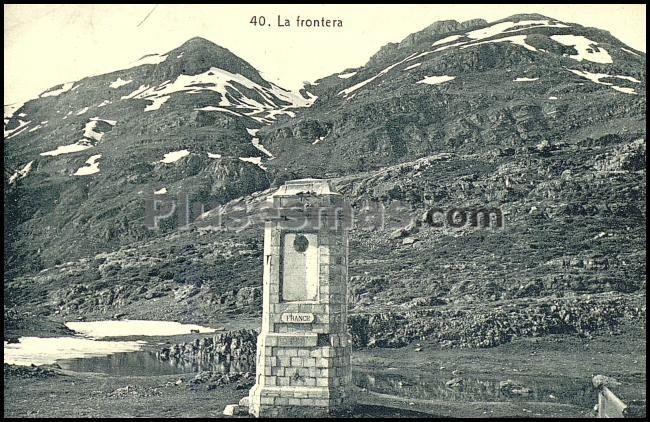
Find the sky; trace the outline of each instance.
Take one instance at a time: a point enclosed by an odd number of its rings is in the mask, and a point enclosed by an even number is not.
[[[192,37],[200,36],[227,48],[260,70],[264,78],[286,88],[295,89],[301,87],[303,81],[309,81],[364,64],[380,47],[390,42],[399,42],[409,34],[420,30],[438,20],[454,19],[460,21],[477,18],[493,21],[519,13],[539,13],[559,20],[607,30],[630,47],[646,52],[646,5],[560,5],[524,5],[508,4],[476,5],[222,5],[69,5],[4,5],[4,104],[23,102],[58,84],[108,72],[122,68],[146,54],[164,53],[177,47]],[[330,28],[296,27],[297,16],[304,18],[341,19],[343,27]],[[250,19],[264,15],[267,26],[253,25]],[[291,22],[291,27],[278,27],[278,16]]]

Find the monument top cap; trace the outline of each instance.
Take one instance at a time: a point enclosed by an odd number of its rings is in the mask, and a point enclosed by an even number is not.
[[[288,181],[273,194],[273,197],[284,196],[317,195],[340,195],[339,193],[334,191],[328,180],[320,179],[300,179]]]

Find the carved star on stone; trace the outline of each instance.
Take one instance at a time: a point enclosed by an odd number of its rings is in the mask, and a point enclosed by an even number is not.
[[[299,380],[304,381],[304,377],[299,374],[298,370],[296,370],[296,371],[292,377],[292,378],[294,381],[298,381]]]

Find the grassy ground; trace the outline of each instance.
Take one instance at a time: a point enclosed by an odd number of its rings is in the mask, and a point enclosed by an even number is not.
[[[582,417],[589,416],[597,394],[588,388],[592,375],[603,374],[617,378],[623,384],[617,389],[626,397],[645,399],[645,329],[629,326],[619,336],[601,337],[588,341],[566,336],[524,339],[489,349],[444,349],[424,343],[399,349],[372,349],[353,352],[352,364],[356,374],[397,376],[413,388],[400,391],[379,391],[357,387],[354,395],[357,403],[353,416],[395,416],[400,417],[439,416],[475,417],[486,416],[547,416]],[[58,371],[57,375],[45,378],[23,378],[6,373],[4,380],[4,417],[221,417],[224,406],[238,401],[247,394],[247,390],[236,390],[234,385],[222,386],[209,391],[205,385],[191,386],[188,382],[193,375],[173,375],[141,377],[104,375]],[[465,378],[500,381],[510,379],[527,384],[542,379],[557,396],[548,400],[502,399],[475,398],[445,389],[444,382],[457,376]],[[571,382],[585,390],[580,406],[563,397],[563,392],[575,396]],[[443,392],[430,399],[420,386],[426,382]]]

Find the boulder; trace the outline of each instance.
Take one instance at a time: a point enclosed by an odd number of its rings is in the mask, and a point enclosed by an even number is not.
[[[235,416],[239,415],[240,411],[240,409],[239,405],[235,404],[228,404],[230,405],[226,405],[223,411],[223,415],[228,416]]]
[[[464,382],[463,378],[457,377],[446,382],[445,385],[448,388],[459,388],[463,386]]]
[[[413,244],[418,241],[419,241],[419,239],[411,237],[407,237],[402,240],[402,245],[409,245]]]

